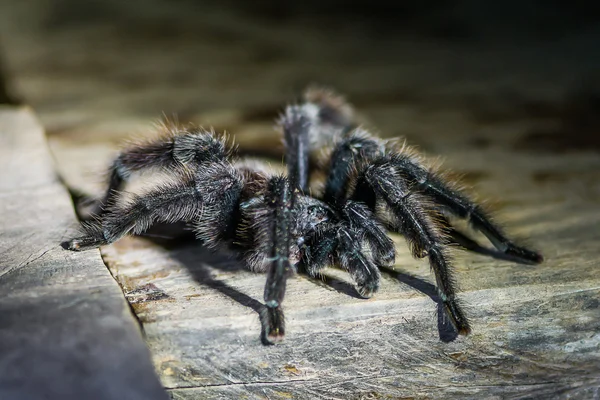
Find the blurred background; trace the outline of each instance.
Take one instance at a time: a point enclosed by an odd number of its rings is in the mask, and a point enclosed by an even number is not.
[[[444,156],[455,169],[468,170],[462,163],[466,151],[472,163],[484,164],[493,151],[547,153],[600,151],[600,16],[592,10],[592,2],[570,1],[515,0],[491,3],[472,0],[405,2],[309,0],[303,2],[155,0],[123,2],[115,0],[30,0],[22,2],[0,0],[0,102],[24,103],[32,106],[45,125],[53,150],[68,180],[74,178],[71,167],[63,167],[63,160],[75,161],[77,173],[85,173],[95,184],[99,166],[105,166],[124,137],[144,135],[164,115],[234,133],[239,144],[248,151],[280,158],[281,146],[272,122],[286,103],[297,100],[307,84],[320,84],[333,87],[345,95],[383,136],[405,136],[424,151]]]
[[[360,1],[352,4],[339,0],[288,2],[263,1],[153,0],[124,2],[113,0],[31,0],[24,2],[1,0],[0,5],[0,43],[2,62],[1,102],[27,102],[37,111],[51,136],[79,140],[82,136],[100,134],[112,136],[143,131],[148,121],[176,114],[181,121],[196,121],[232,131],[242,138],[271,130],[272,120],[285,103],[296,99],[308,83],[329,85],[346,94],[358,109],[370,117],[385,135],[405,135],[417,144],[436,151],[450,131],[458,137],[469,136],[480,144],[492,142],[496,133],[485,132],[486,124],[500,120],[569,118],[565,114],[581,112],[586,119],[597,118],[600,65],[600,18],[592,9],[593,2],[528,0],[524,1],[483,2],[475,0],[428,0],[420,2]],[[598,140],[570,137],[576,147],[600,146]],[[553,138],[538,136],[544,147],[563,146],[549,143]],[[521,144],[534,147],[525,137]]]
[[[75,182],[93,191],[102,181],[100,174],[124,138],[143,136],[153,131],[152,124],[164,116],[229,131],[244,150],[281,160],[281,144],[272,122],[285,104],[299,99],[303,89],[310,84],[327,85],[346,95],[375,131],[384,136],[405,136],[424,151],[444,157],[451,167],[486,180],[481,171],[496,154],[495,170],[502,167],[505,153],[531,154],[582,153],[600,151],[600,16],[593,11],[592,2],[535,0],[492,2],[465,0],[407,2],[311,0],[301,2],[156,0],[123,2],[115,0],[30,0],[22,2],[0,0],[0,102],[29,104],[36,111],[47,131],[51,147],[68,182]],[[547,172],[553,161],[543,157],[536,160],[526,159]]]

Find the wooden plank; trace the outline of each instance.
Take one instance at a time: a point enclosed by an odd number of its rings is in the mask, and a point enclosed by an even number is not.
[[[456,270],[473,323],[474,334],[447,344],[443,340],[449,333],[436,319],[436,306],[429,296],[435,296],[427,264],[412,260],[399,242],[398,272],[384,273],[381,291],[371,300],[358,299],[346,274],[330,269],[328,286],[299,276],[289,281],[285,304],[288,334],[283,345],[264,347],[259,340],[264,277],[245,271],[225,258],[210,256],[193,242],[157,244],[148,238],[129,238],[103,249],[105,260],[123,286],[144,327],[156,367],[164,384],[176,399],[237,397],[260,398],[325,398],[408,397],[412,396],[433,397],[440,391],[450,396],[544,397],[561,391],[582,399],[599,388],[598,298],[600,287],[595,259],[600,255],[595,243],[600,238],[596,229],[600,219],[596,207],[575,210],[560,206],[545,209],[546,213],[538,213],[529,205],[511,223],[512,230],[528,231],[542,242],[548,262],[535,268],[463,254]],[[596,233],[591,238],[572,237],[575,231]]]
[[[41,127],[28,108],[0,108],[0,231],[0,399],[96,399],[101,400],[124,399],[165,399],[166,395],[158,382],[138,327],[118,286],[101,260],[97,251],[77,254],[62,249],[60,243],[72,234],[76,223],[68,193],[57,178]]]
[[[445,134],[430,143],[442,149],[447,165],[464,174],[466,183],[477,186],[478,198],[492,199],[491,206],[513,236],[526,238],[546,255],[547,261],[539,266],[525,266],[465,253],[457,254],[456,272],[473,324],[473,335],[447,343],[451,336],[445,326],[437,320],[434,290],[427,263],[410,258],[402,239],[396,238],[399,252],[395,271],[384,273],[381,290],[372,300],[358,299],[346,274],[328,269],[326,284],[299,276],[290,280],[285,303],[288,335],[283,345],[264,347],[259,340],[264,276],[249,273],[223,255],[213,256],[172,228],[162,227],[141,238],[127,238],[101,251],[143,325],[156,369],[173,398],[315,398],[456,397],[544,398],[559,394],[573,398],[595,397],[600,385],[600,343],[598,314],[600,283],[597,273],[599,250],[600,157],[594,152],[513,151],[513,146],[520,138],[507,135],[493,138],[494,145],[482,149],[452,134]],[[106,163],[110,146],[99,144],[78,149],[80,157],[90,161],[96,154]],[[78,163],[65,157],[60,160],[76,179]],[[536,130],[537,121],[518,121],[521,132]],[[90,184],[79,177],[79,188]],[[97,171],[104,169],[96,158]]]
[[[346,273],[328,269],[326,284],[299,276],[289,281],[285,304],[288,334],[283,345],[264,347],[260,341],[260,314],[265,276],[249,273],[225,255],[212,255],[171,227],[160,227],[144,237],[127,238],[102,249],[103,256],[144,326],[156,369],[173,398],[319,398],[454,397],[545,398],[552,395],[586,398],[596,396],[600,382],[600,327],[598,317],[600,282],[597,274],[599,251],[600,156],[593,152],[514,151],[512,147],[520,138],[507,136],[495,138],[494,145],[481,149],[450,134],[438,136],[437,145],[443,149],[447,164],[466,176],[465,182],[477,186],[478,197],[492,199],[491,206],[512,236],[526,238],[548,258],[541,266],[525,266],[457,252],[456,273],[473,325],[473,335],[447,343],[453,337],[436,317],[435,293],[427,262],[411,259],[401,238],[396,238],[399,252],[395,269],[384,273],[381,290],[370,300],[358,299]],[[109,152],[101,153],[98,145],[79,148],[80,156],[89,160],[95,155],[108,159]],[[521,131],[534,130],[538,121],[518,121]],[[78,163],[63,157],[63,169],[77,171]],[[97,171],[104,169],[97,160]]]

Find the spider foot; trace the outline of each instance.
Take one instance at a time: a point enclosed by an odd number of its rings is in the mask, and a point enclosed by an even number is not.
[[[538,264],[542,263],[544,259],[541,254],[532,250],[527,249],[523,247],[519,247],[514,245],[508,245],[504,253],[518,259],[518,261],[528,264]]]
[[[363,283],[357,283],[356,286],[357,291],[361,297],[366,298],[370,298],[378,291],[379,287],[379,279],[373,279]]]
[[[264,344],[276,344],[283,341],[285,334],[285,327],[284,314],[280,306],[276,307],[267,307],[261,319],[263,320],[263,327],[262,338]]]
[[[465,316],[462,310],[457,303],[453,300],[447,300],[442,303],[446,316],[448,316],[452,324],[457,331],[459,335],[465,336],[471,333],[471,328],[469,322]]]
[[[89,222],[83,222],[81,226],[82,236],[63,242],[61,246],[65,249],[73,251],[83,251],[99,247],[108,243],[104,236],[101,224]]]
[[[84,237],[77,238],[67,241],[66,241],[61,244],[63,248],[68,250],[75,251],[83,251],[99,247],[107,243],[105,240],[94,237],[88,236],[82,236]]]

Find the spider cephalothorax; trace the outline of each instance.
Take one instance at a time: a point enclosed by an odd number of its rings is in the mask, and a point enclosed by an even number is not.
[[[109,187],[104,198],[98,202],[98,219],[83,224],[85,234],[66,243],[70,250],[83,250],[114,242],[128,233],[140,234],[156,222],[188,222],[204,245],[213,248],[225,246],[239,254],[251,270],[268,273],[264,296],[266,307],[266,337],[273,342],[284,336],[282,304],[287,276],[300,269],[314,277],[325,266],[338,265],[350,273],[360,294],[368,298],[378,290],[380,278],[379,267],[394,264],[395,248],[386,231],[398,232],[405,237],[415,257],[427,257],[435,276],[439,296],[446,315],[460,334],[469,334],[470,327],[457,298],[448,247],[456,244],[472,251],[483,248],[451,226],[446,215],[467,219],[473,228],[482,232],[502,255],[517,262],[538,263],[543,259],[538,253],[516,245],[491,221],[481,208],[447,182],[412,149],[393,140],[383,140],[356,126],[352,109],[341,97],[327,90],[311,89],[306,92],[304,104],[288,106],[279,121],[286,148],[287,176],[273,174],[259,162],[236,158],[234,150],[224,137],[202,129],[165,126],[162,138],[124,150],[112,164]],[[170,173],[173,180],[124,202],[120,191],[133,173],[150,168],[159,168]],[[325,178],[323,189],[316,189],[309,179],[314,169],[320,169]]]

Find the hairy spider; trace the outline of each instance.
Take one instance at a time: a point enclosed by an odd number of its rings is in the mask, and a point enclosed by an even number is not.
[[[497,249],[496,253],[517,262],[540,263],[543,256],[511,242],[480,207],[446,181],[411,148],[396,141],[377,138],[357,126],[352,108],[342,97],[328,90],[312,88],[305,92],[304,103],[288,106],[279,121],[286,149],[287,176],[273,174],[259,164],[238,158],[225,137],[199,128],[179,128],[165,124],[162,138],[124,150],[115,160],[110,170],[110,182],[104,198],[100,201],[96,221],[82,223],[83,235],[66,243],[69,249],[79,251],[115,242],[128,233],[140,234],[156,222],[187,221],[205,246],[216,248],[224,245],[235,250],[252,271],[268,272],[264,295],[267,312],[265,328],[267,340],[273,342],[284,338],[283,300],[288,276],[299,269],[315,277],[325,266],[338,265],[350,273],[361,296],[370,297],[378,290],[380,278],[379,266],[392,265],[395,260],[395,246],[386,231],[398,232],[405,237],[414,257],[427,257],[436,279],[438,294],[445,313],[460,335],[469,334],[470,326],[457,298],[448,247],[452,245],[475,251],[485,248],[451,226],[447,217],[451,215],[468,220],[473,228],[483,233]],[[123,202],[122,190],[132,173],[157,167],[171,173],[172,181]],[[326,177],[322,190],[309,190],[311,172],[319,168]],[[326,153],[325,162],[318,166],[310,160]]]

